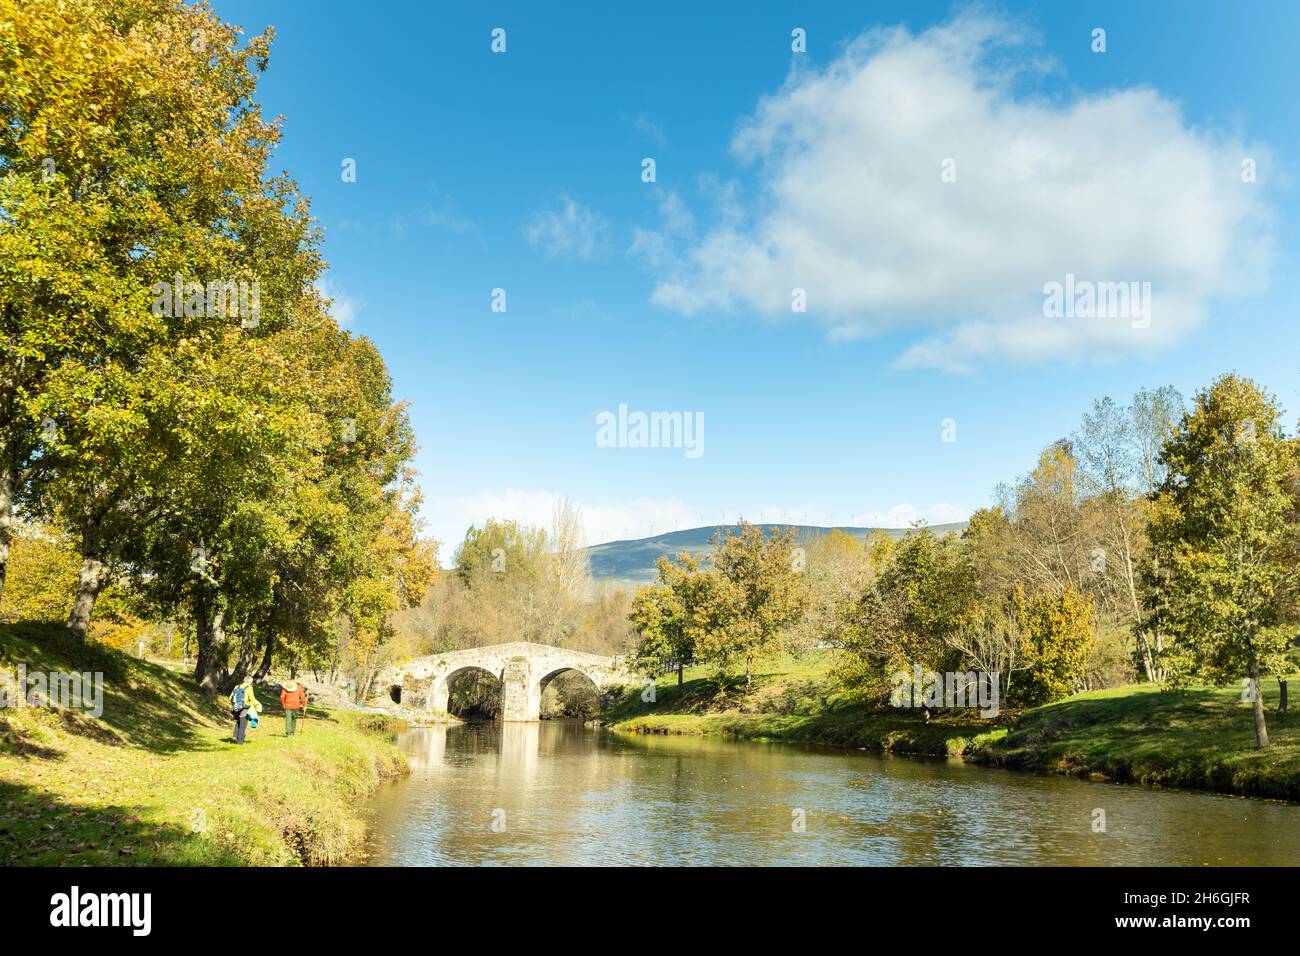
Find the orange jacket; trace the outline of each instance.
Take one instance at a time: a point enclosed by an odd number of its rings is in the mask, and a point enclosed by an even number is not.
[[[304,710],[307,704],[305,691],[300,684],[293,692],[282,689],[280,695],[280,703],[284,709],[295,710]]]

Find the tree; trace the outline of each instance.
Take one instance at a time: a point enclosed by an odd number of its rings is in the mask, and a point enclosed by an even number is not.
[[[76,550],[56,528],[20,523],[13,534],[7,598],[4,608],[4,618],[8,620],[59,620],[65,612],[70,598],[75,590],[79,560]]]
[[[1288,642],[1286,626],[1296,621],[1297,483],[1297,442],[1283,435],[1277,403],[1249,379],[1228,373],[1197,394],[1191,408],[1164,446],[1161,461],[1167,471],[1156,498],[1151,526],[1156,572],[1149,576],[1148,613],[1181,644],[1174,660],[1174,680],[1182,682],[1196,675],[1221,684],[1245,675],[1249,679],[1258,748],[1269,746],[1260,676],[1280,671]]]
[[[1058,441],[1043,452],[1035,469],[1012,488],[999,488],[1000,508],[1010,518],[1014,532],[1011,538],[1013,560],[1018,570],[1018,577],[1035,590],[1061,591],[1068,587],[1079,589],[1090,561],[1079,505],[1079,491],[1076,481],[1077,463],[1069,441]]]
[[[805,612],[794,632],[802,647],[836,644],[841,638],[845,620],[874,573],[866,545],[859,538],[837,529],[831,529],[828,533],[818,536],[807,545],[802,557],[808,595]]]
[[[1141,389],[1136,393],[1129,407],[1129,418],[1132,428],[1131,442],[1137,467],[1136,489],[1140,494],[1151,495],[1164,483],[1168,469],[1162,455],[1164,445],[1185,413],[1185,403],[1182,394],[1172,386],[1164,386],[1153,390]]]
[[[483,587],[493,581],[493,576],[522,577],[531,580],[538,580],[545,574],[546,534],[542,530],[525,526],[516,521],[491,518],[481,528],[471,525],[453,557],[453,564],[463,583],[470,588]]]
[[[628,616],[638,636],[634,657],[639,666],[653,673],[676,669],[678,687],[682,687],[684,666],[690,659],[690,651],[687,647],[685,614],[671,588],[660,584],[639,589],[633,599]]]
[[[692,578],[700,573],[700,559],[684,551],[675,562],[663,556],[658,560],[658,584],[638,589],[627,616],[639,636],[634,655],[639,664],[652,670],[676,669],[678,686],[682,687],[684,667],[696,657],[697,609],[693,604],[698,591]]]
[[[1011,594],[1017,579],[1018,571],[1014,559],[1013,527],[1010,518],[1000,505],[976,510],[970,517],[961,537],[971,557],[981,598],[994,604],[999,603]]]
[[[972,627],[977,609],[977,574],[967,546],[956,536],[939,537],[927,528],[914,529],[884,553],[885,561],[861,596],[848,621],[841,644],[845,657],[837,672],[843,683],[873,692],[885,686],[891,674],[920,665],[925,669],[946,670],[956,661],[953,642]]]
[[[716,615],[724,623],[706,636],[714,649],[714,659],[724,664],[733,654],[743,660],[746,685],[751,685],[753,663],[772,648],[779,637],[800,619],[806,604],[806,583],[796,567],[792,529],[773,530],[769,537],[762,529],[741,520],[738,533],[715,538],[715,546],[710,559],[720,579],[711,596],[717,607]]]
[[[1058,593],[1042,593],[1029,597],[1019,588],[1016,597],[1016,622],[1021,639],[1020,656],[1023,660],[1024,676],[1018,684],[1017,704],[1034,706],[1060,699],[1081,689],[1093,642],[1093,607],[1085,597],[1070,587]]]
[[[1070,442],[1079,463],[1079,483],[1088,496],[1082,504],[1084,524],[1092,555],[1088,575],[1082,580],[1114,624],[1133,631],[1137,655],[1148,680],[1159,682],[1165,675],[1160,659],[1165,636],[1158,630],[1142,626],[1141,577],[1151,558],[1148,539],[1149,496],[1165,475],[1158,454],[1162,443],[1172,431],[1183,408],[1182,395],[1168,385],[1154,391],[1140,390],[1128,407],[1121,407],[1108,397],[1096,401]]]
[[[80,544],[84,561],[67,623],[72,634],[84,638],[98,593],[112,577],[125,544],[166,513],[171,471],[187,448],[204,440],[189,421],[170,415],[188,381],[169,375],[187,351],[220,351],[234,328],[259,335],[285,324],[320,269],[316,234],[291,181],[264,175],[279,126],[263,120],[252,96],[269,49],[270,33],[244,42],[237,28],[220,22],[209,8],[153,0],[39,0],[17,6],[2,0],[4,80],[0,85],[0,112],[6,119],[0,145],[0,312],[6,353],[0,400],[14,426],[0,430],[0,539],[6,539],[12,506],[21,501],[44,518],[65,520]],[[232,309],[228,292],[240,289]]]

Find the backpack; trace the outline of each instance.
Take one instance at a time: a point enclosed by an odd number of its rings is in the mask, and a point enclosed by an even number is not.
[[[237,710],[242,709],[245,705],[245,691],[243,686],[238,686],[232,691],[231,698],[231,705],[233,710]]]

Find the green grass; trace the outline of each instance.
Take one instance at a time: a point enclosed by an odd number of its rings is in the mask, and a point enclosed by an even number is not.
[[[938,711],[927,723],[919,711],[874,706],[840,693],[828,675],[831,657],[825,653],[766,666],[747,691],[741,678],[729,680],[721,692],[705,668],[689,668],[683,688],[677,689],[675,674],[658,678],[654,703],[643,701],[639,688],[619,701],[604,716],[611,728],[621,732],[718,735],[753,740],[780,740],[901,753],[948,755],[1020,770],[1090,776],[1140,784],[1200,789],[1300,802],[1300,716],[1268,714],[1271,748],[1255,750],[1253,719],[1237,688],[1197,688],[1182,692],[1163,691],[1148,684],[1079,694],[1063,701],[1018,713],[1011,722],[982,720],[972,711]],[[1276,682],[1264,682],[1264,699],[1275,709],[1278,690]]]
[[[0,865],[290,865],[342,863],[359,849],[365,829],[354,807],[381,779],[406,772],[407,762],[384,736],[395,728],[389,720],[362,713],[313,710],[301,736],[285,738],[277,688],[257,689],[263,708],[261,724],[242,748],[231,743],[232,724],[224,707],[206,702],[190,678],[104,647],[69,643],[61,626],[20,624],[0,627],[0,668],[12,674],[21,662],[31,671],[101,671],[104,675],[104,712],[98,720],[74,711],[29,707],[0,709]]]
[[[616,703],[603,717],[613,730],[630,733],[722,735],[752,740],[780,740],[901,753],[959,755],[1004,733],[995,724],[965,711],[938,712],[927,723],[920,711],[875,708],[839,691],[827,675],[832,658],[825,652],[771,662],[754,674],[752,686],[746,688],[742,677],[731,677],[720,691],[710,672],[701,666],[685,670],[683,687],[677,687],[675,674],[658,678],[654,703],[643,701],[640,687]]]
[[[1181,692],[1163,691],[1149,684],[1085,693],[1026,712],[1003,741],[980,756],[999,765],[1036,771],[1100,776],[1122,782],[1201,789],[1300,802],[1300,714],[1276,715],[1278,689],[1276,681],[1264,681],[1263,688],[1271,746],[1265,750],[1256,750],[1251,709],[1237,688],[1196,688]]]

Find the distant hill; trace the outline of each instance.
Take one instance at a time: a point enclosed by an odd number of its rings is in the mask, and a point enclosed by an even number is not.
[[[718,531],[727,534],[740,533],[738,524],[692,528],[639,539],[613,541],[586,548],[593,577],[598,583],[607,582],[632,589],[656,579],[656,564],[659,557],[687,551],[695,555],[709,550],[711,540]],[[909,529],[885,529],[862,527],[831,527],[796,525],[760,524],[766,534],[777,528],[792,527],[797,541],[804,544],[832,530],[836,530],[864,539],[874,531],[882,531],[893,537],[902,537]],[[928,526],[937,534],[961,532],[966,526],[966,521]]]

